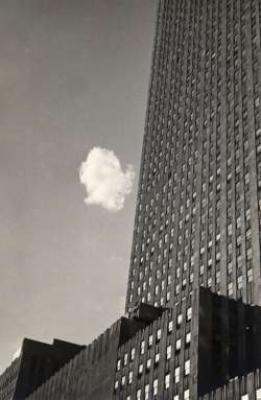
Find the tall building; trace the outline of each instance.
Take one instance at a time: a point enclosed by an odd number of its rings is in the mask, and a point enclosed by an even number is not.
[[[260,248],[261,222],[261,106],[260,101],[261,79],[261,0],[159,0],[138,194],[125,312],[128,317],[120,320],[77,355],[58,372],[29,396],[27,400],[152,400],[261,400],[261,270]]]
[[[261,304],[260,226],[261,194],[261,117],[260,113],[261,63],[260,39],[261,19],[261,2],[254,0],[162,0],[159,4],[142,158],[137,206],[126,307],[128,312],[139,300],[151,304],[171,307],[185,298],[189,303],[192,290],[201,286],[209,287],[214,292],[250,303]]]

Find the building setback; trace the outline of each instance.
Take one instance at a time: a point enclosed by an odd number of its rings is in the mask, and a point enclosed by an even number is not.
[[[214,294],[208,289],[201,287],[194,295],[194,303],[186,310],[186,302],[179,303],[172,308],[164,312],[161,318],[139,333],[123,346],[119,348],[115,382],[114,399],[126,400],[141,399],[149,400],[154,399],[167,400],[196,399],[214,389],[224,385],[229,380],[246,374],[258,368],[261,364],[261,307],[246,305],[241,302]],[[199,315],[194,311],[199,309]]]
[[[261,0],[159,0],[156,26],[137,202],[125,311],[128,317],[120,320],[78,355],[30,396],[29,400],[198,400],[260,400],[261,334],[261,266],[260,260],[261,208],[261,49],[260,44],[261,22]]]
[[[80,399],[103,400],[176,399],[196,399],[232,381],[239,382],[241,377],[256,370],[261,364],[261,307],[248,305],[238,301],[214,294],[209,289],[201,288],[194,295],[195,302],[187,311],[185,302],[178,304],[170,309],[159,309],[142,305],[134,311],[131,319],[122,318],[90,345],[73,358],[69,363],[35,391],[27,400],[65,400]],[[198,315],[194,310],[200,310]]]
[[[118,348],[122,346],[128,340],[162,314],[163,309],[155,308],[151,306],[140,305],[129,319],[125,318],[121,318],[75,357],[70,362],[30,396],[29,395],[28,400],[36,400],[59,399],[67,400],[82,399],[101,400],[112,399],[114,388],[114,376],[117,360]]]

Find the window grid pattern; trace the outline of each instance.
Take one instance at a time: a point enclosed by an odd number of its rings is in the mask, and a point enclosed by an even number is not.
[[[171,310],[166,311],[159,319],[139,333],[129,341],[119,348],[115,375],[114,388],[114,393],[115,399],[129,400],[158,398],[163,399],[171,399],[175,396],[183,396],[184,391],[189,390],[191,383],[191,367],[190,363],[191,351],[191,328],[192,310],[187,311],[185,302],[183,305],[175,307]]]
[[[160,1],[150,86],[137,207],[126,307],[127,312],[140,301],[159,306],[171,306],[190,296],[193,287],[206,286],[218,293],[259,305],[258,286],[260,282],[261,148],[260,93],[260,5],[254,0],[247,2],[240,0]]]

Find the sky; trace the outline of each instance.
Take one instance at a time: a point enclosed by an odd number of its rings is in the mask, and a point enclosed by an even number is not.
[[[7,367],[24,337],[50,342],[54,337],[86,345],[110,325],[123,313],[134,219],[138,176],[145,116],[156,8],[156,0],[11,0],[0,2],[0,180],[1,184],[0,207],[0,371]]]

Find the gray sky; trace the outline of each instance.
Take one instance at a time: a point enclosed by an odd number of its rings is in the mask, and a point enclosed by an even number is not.
[[[155,17],[156,0],[10,0],[0,2],[0,178],[2,190],[0,196],[0,370],[8,365],[13,354],[25,336],[50,342],[54,337],[86,344],[113,322],[122,312],[128,271],[136,197],[137,182],[141,150]],[[85,189],[79,182],[78,169],[93,146],[114,150],[124,169],[129,163],[134,165],[136,172],[135,185],[121,212],[111,212],[99,206],[88,206],[84,203]]]

